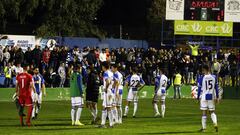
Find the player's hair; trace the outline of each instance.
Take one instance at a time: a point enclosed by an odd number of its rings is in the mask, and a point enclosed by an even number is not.
[[[105,61],[106,62],[101,63],[103,64],[101,65],[107,69],[111,68],[110,67],[110,64],[109,63]]]
[[[136,67],[134,67],[130,70],[132,70],[132,73],[137,73],[138,72],[138,68]]]
[[[21,65],[24,70],[27,70],[28,65],[29,67],[28,63],[22,63]]]
[[[210,69],[209,65],[206,64],[202,66],[202,69],[208,71],[210,71]]]
[[[78,64],[74,66],[74,71],[78,71],[80,69],[80,65]]]
[[[119,68],[118,64],[113,64],[112,67],[117,68]]]
[[[159,68],[159,73],[160,71],[163,75],[165,73],[164,70],[165,69]]]

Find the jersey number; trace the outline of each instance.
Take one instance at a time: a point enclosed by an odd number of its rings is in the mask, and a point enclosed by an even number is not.
[[[213,87],[213,80],[207,80],[209,81],[205,81],[206,86],[206,90],[211,90]]]
[[[162,87],[166,87],[166,85],[167,81],[165,80],[163,80],[163,82]]]
[[[132,80],[131,83],[131,87],[136,87],[139,82],[139,80]]]
[[[22,88],[24,88],[24,79],[22,79],[21,83],[22,81]]]

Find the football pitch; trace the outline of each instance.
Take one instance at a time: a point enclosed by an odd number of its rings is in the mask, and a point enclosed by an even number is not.
[[[131,106],[128,118],[123,118],[123,125],[117,125],[112,129],[97,129],[94,125],[90,125],[91,118],[89,110],[88,111],[85,107],[82,113],[81,120],[82,123],[87,124],[84,126],[71,126],[70,113],[71,106],[70,101],[45,101],[43,104],[42,109],[37,120],[31,122],[35,125],[31,127],[19,127],[19,120],[16,109],[14,102],[0,102],[0,134],[7,135],[63,135],[67,134],[71,135],[88,134],[95,134],[97,135],[102,134],[106,135],[111,134],[111,135],[120,134],[126,135],[137,134],[171,134],[183,135],[187,134],[191,135],[200,134],[204,134],[197,131],[201,128],[201,114],[198,103],[192,99],[185,99],[179,100],[167,99],[166,104],[166,118],[153,118],[154,112],[151,103],[151,99],[140,99],[139,106],[136,119],[131,117],[133,107]],[[240,111],[239,107],[240,103],[240,100],[223,100],[217,107],[217,114],[219,126],[219,133],[215,133],[213,126],[211,122],[210,116],[208,116],[207,129],[206,134],[235,135],[240,135]],[[100,103],[99,104],[99,116],[101,116]]]

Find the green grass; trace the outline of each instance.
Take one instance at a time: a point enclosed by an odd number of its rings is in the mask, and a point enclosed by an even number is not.
[[[10,135],[14,134],[19,135],[65,135],[65,134],[74,135],[96,134],[97,135],[101,134],[105,135],[112,134],[110,135],[120,134],[129,135],[134,134],[138,134],[142,135],[147,134],[175,134],[179,135],[184,134],[193,135],[202,134],[196,131],[201,128],[201,113],[199,109],[199,105],[195,101],[191,99],[187,99],[177,100],[167,99],[166,106],[166,118],[153,118],[153,111],[150,99],[141,99],[139,102],[139,109],[137,113],[137,118],[133,119],[131,116],[132,112],[132,107],[130,108],[129,117],[123,120],[123,125],[118,125],[112,129],[100,129],[96,128],[92,125],[89,125],[90,120],[90,116],[89,111],[85,108],[83,111],[81,119],[82,122],[87,125],[81,127],[71,126],[70,113],[71,106],[69,101],[48,101],[44,102],[38,120],[33,121],[31,122],[35,125],[31,127],[20,127],[17,112],[14,103],[10,102],[0,102],[0,134],[6,135]],[[240,135],[240,111],[239,107],[240,103],[240,100],[223,100],[217,107],[217,114],[219,125],[219,135]],[[208,117],[207,130],[206,134],[215,134],[211,121],[210,117]],[[99,108],[99,116],[102,114]]]

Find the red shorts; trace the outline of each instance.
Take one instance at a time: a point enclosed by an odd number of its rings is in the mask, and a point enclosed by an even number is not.
[[[23,106],[31,106],[32,104],[32,97],[30,96],[26,97],[24,96],[20,96],[19,99],[19,103]]]

